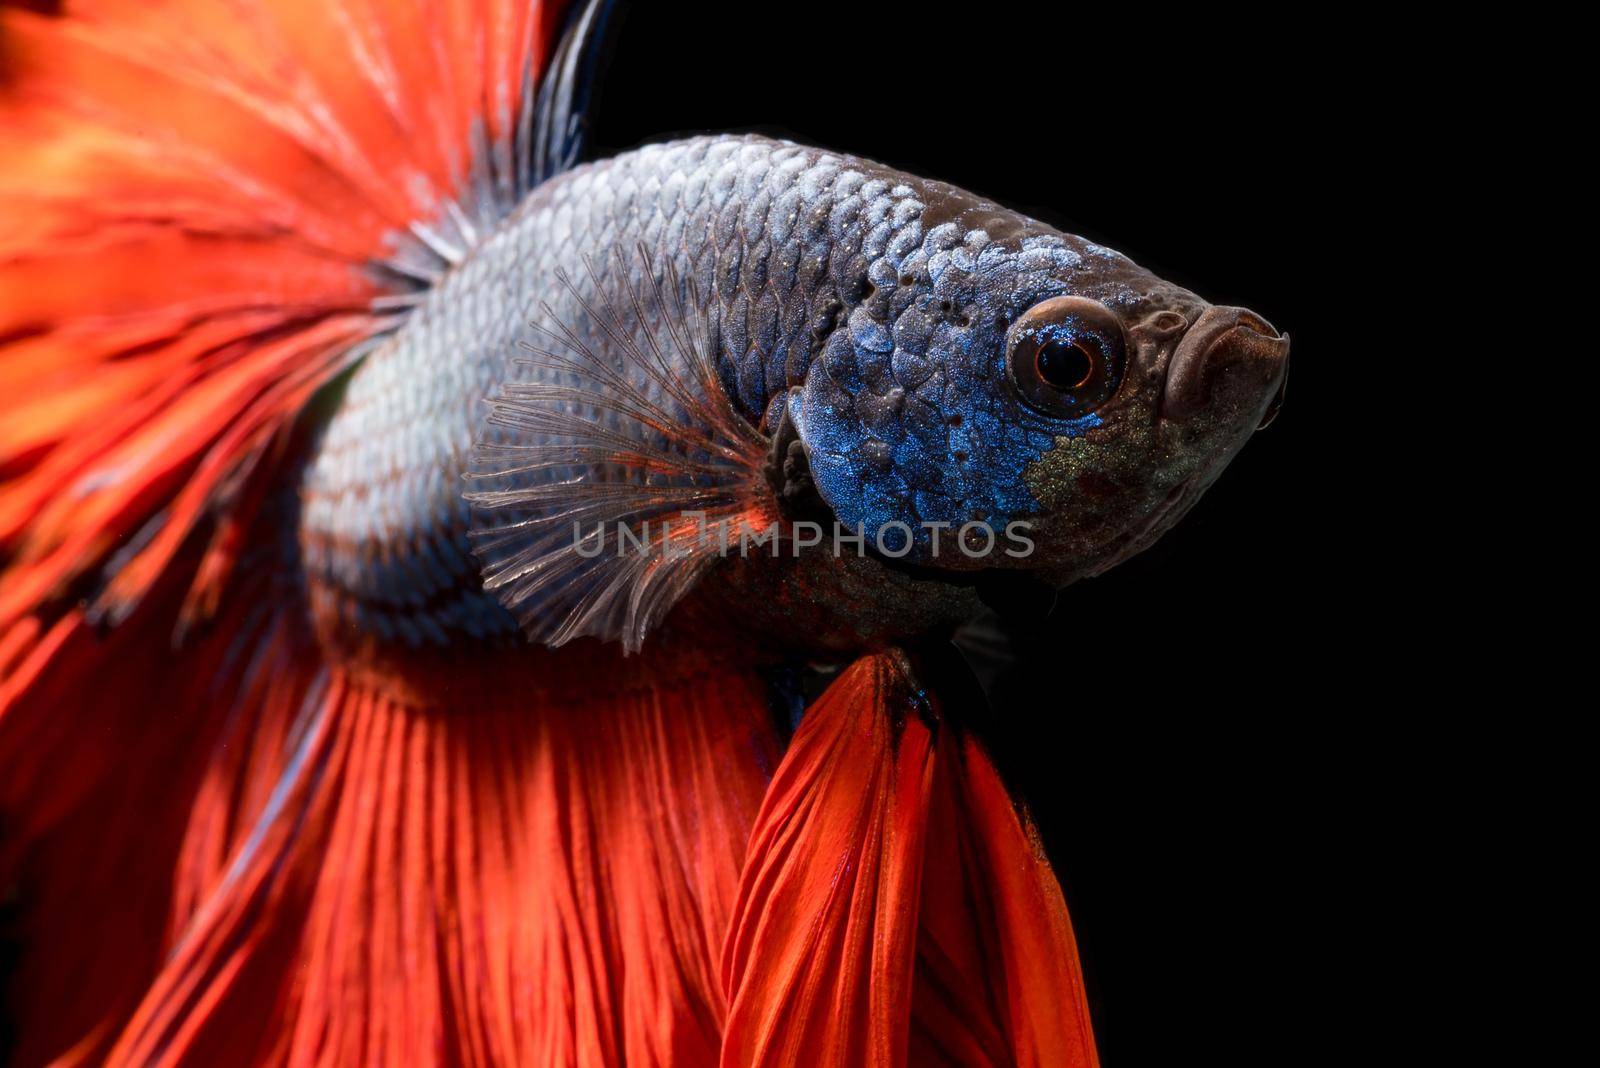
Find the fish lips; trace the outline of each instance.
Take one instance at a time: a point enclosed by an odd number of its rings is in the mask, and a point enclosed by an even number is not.
[[[1257,430],[1271,423],[1281,408],[1286,388],[1290,340],[1259,316],[1240,307],[1218,306],[1205,310],[1179,341],[1168,364],[1160,410],[1163,418],[1176,423],[1191,422],[1203,416],[1228,420],[1250,411]]]

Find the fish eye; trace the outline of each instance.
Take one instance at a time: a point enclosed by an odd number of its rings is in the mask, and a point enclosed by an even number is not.
[[[1074,391],[1083,387],[1092,379],[1096,367],[1102,360],[1093,341],[1086,339],[1051,339],[1038,346],[1035,355],[1036,372],[1047,384],[1060,391]]]
[[[1123,367],[1123,341],[1121,323],[1104,305],[1080,297],[1057,297],[1034,306],[1011,327],[1008,338],[1010,378],[1024,403],[1042,414],[1058,418],[1073,418],[1090,413],[1110,399],[1121,382]]]

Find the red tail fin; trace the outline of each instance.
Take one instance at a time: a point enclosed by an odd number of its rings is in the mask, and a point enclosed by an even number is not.
[[[0,894],[19,886],[26,939],[10,996],[23,1021],[17,1059],[30,1064],[72,1047],[87,1061],[103,1055],[164,954],[222,883],[289,770],[297,728],[329,674],[304,627],[293,584],[271,585],[280,534],[265,518],[289,483],[297,423],[314,396],[400,320],[418,293],[519,197],[533,177],[529,106],[565,4],[559,0],[453,0],[439,5],[356,0],[88,0],[64,4],[0,5],[0,433]]]
[[[189,0],[104,0],[55,16],[7,10],[0,25],[8,76],[0,90],[0,358],[0,559],[9,558],[0,599],[0,631],[90,579],[93,615],[120,620],[168,569],[192,531],[207,526],[213,551],[198,573],[197,599],[211,604],[264,479],[252,478],[308,397],[360,354],[362,341],[394,325],[410,290],[434,277],[475,233],[514,202],[526,173],[520,125],[562,4],[488,0],[431,5],[297,0],[220,5]]]
[[[670,675],[630,661],[631,685],[596,687],[592,670],[567,671],[576,660],[529,650],[521,656],[386,665],[380,673],[335,668],[308,695],[292,755],[257,823],[231,850],[211,850],[212,829],[191,827],[196,873],[211,887],[109,1056],[113,1064],[317,1063],[322,1064],[705,1064],[715,1059],[725,1010],[715,962],[737,883],[746,835],[777,753],[760,683],[752,677],[688,667],[679,655]]]

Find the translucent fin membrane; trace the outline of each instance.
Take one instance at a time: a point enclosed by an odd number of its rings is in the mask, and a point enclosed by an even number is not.
[[[1074,937],[1065,901],[1025,812],[1018,811],[981,744],[940,717],[939,701],[920,687],[902,656],[894,651],[864,657],[848,668],[806,712],[751,828],[739,891],[723,947],[722,968],[728,1003],[721,1064],[778,1068],[806,1065],[870,1064],[887,1068],[934,1065],[1097,1068],[1098,1062]]]
[[[732,404],[715,370],[715,328],[702,313],[698,291],[669,265],[659,270],[641,246],[644,284],[636,284],[625,256],[618,253],[611,296],[598,308],[572,279],[561,276],[587,315],[584,333],[543,306],[548,326],[536,326],[542,344],[530,344],[532,381],[507,383],[493,399],[486,432],[474,452],[467,498],[476,508],[474,549],[483,567],[484,583],[515,614],[530,639],[555,647],[584,634],[619,641],[631,653],[724,551],[777,522],[776,504],[761,471],[768,444]],[[607,292],[592,263],[587,266],[593,293]]]
[[[0,464],[0,630],[87,598],[92,621],[110,626],[127,618],[170,570],[191,538],[209,539],[182,622],[196,624],[216,611],[264,496],[280,480],[287,436],[315,393],[357,362],[366,346],[404,321],[403,311],[549,171],[573,159],[580,133],[569,112],[582,102],[601,0],[567,20],[567,5],[553,0],[475,0],[437,4],[268,0],[100,0],[37,10],[0,9]],[[562,74],[552,81],[541,76],[564,19],[570,32],[555,56]],[[541,101],[562,121],[554,126],[532,114]]]

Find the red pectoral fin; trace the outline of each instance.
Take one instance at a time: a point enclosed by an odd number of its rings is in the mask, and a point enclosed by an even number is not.
[[[947,724],[928,725],[922,699],[902,656],[885,653],[858,661],[809,709],[767,795],[752,835],[722,965],[729,1002],[722,1065],[1058,1065],[1081,1068],[1097,1065],[1070,921],[1056,880],[982,748]]]

